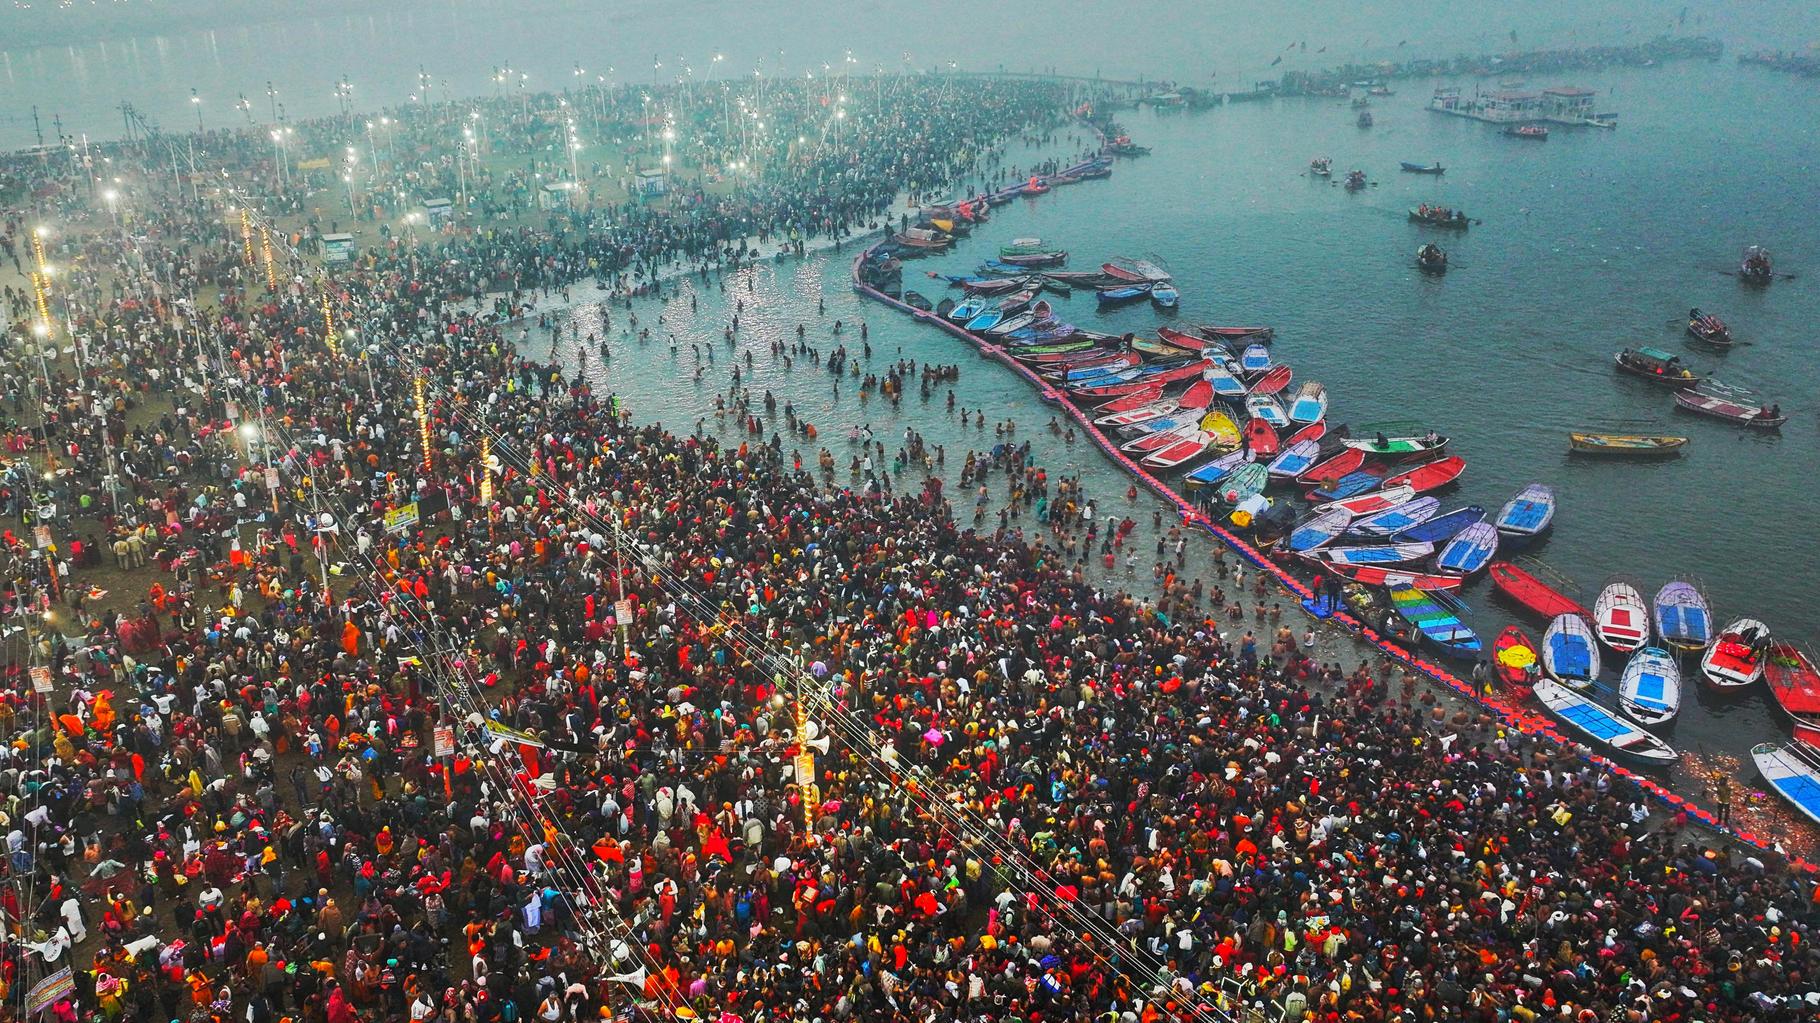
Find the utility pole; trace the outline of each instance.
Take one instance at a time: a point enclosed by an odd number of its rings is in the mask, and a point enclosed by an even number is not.
[[[32,108],[32,116],[34,124],[34,130],[37,142],[40,147],[44,144],[38,108],[35,103]]]

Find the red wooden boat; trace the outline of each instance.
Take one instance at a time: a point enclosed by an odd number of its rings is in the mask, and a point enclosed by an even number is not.
[[[1769,647],[1765,662],[1765,676],[1771,692],[1781,707],[1798,725],[1810,728],[1820,728],[1820,673],[1806,654],[1791,644],[1776,642]]]
[[[1338,456],[1312,469],[1299,480],[1310,487],[1308,495],[1310,500],[1327,501],[1337,499],[1327,490],[1343,476],[1359,473],[1377,477],[1379,483],[1364,491],[1349,486],[1348,490],[1354,497],[1365,491],[1383,489],[1383,479],[1391,473],[1392,466],[1384,463],[1370,464],[1357,464],[1337,477],[1330,473],[1319,476],[1314,475],[1325,466],[1338,460]],[[1354,447],[1347,450],[1359,450]]]
[[[1157,332],[1159,337],[1167,344],[1192,352],[1198,353],[1204,351],[1210,347],[1223,350],[1223,347],[1214,342],[1188,334],[1170,327],[1160,327]]]
[[[1077,398],[1090,400],[1107,399],[1132,395],[1144,391],[1149,391],[1159,387],[1164,382],[1155,377],[1151,377],[1113,384],[1068,388],[1068,393]]]
[[[1487,569],[1496,589],[1527,610],[1545,620],[1552,620],[1561,614],[1575,614],[1590,621],[1591,615],[1579,602],[1567,596],[1525,568],[1508,561],[1495,561]]]
[[[1306,425],[1282,440],[1281,447],[1286,448],[1305,440],[1311,440],[1320,441],[1326,434],[1326,427],[1324,419]]]
[[[1312,467],[1299,478],[1301,482],[1317,487],[1333,483],[1342,477],[1360,468],[1364,461],[1364,452],[1358,448],[1345,447],[1331,457]]]
[[[1526,697],[1530,692],[1532,674],[1531,669],[1539,663],[1539,653],[1533,641],[1521,627],[1513,625],[1504,628],[1493,644],[1493,668],[1500,682],[1515,695]]]
[[[1257,417],[1246,421],[1243,430],[1248,450],[1257,461],[1267,460],[1274,457],[1280,449],[1279,438],[1274,428],[1267,422]]]
[[[1443,574],[1415,572],[1400,570],[1393,566],[1373,565],[1359,565],[1321,561],[1318,567],[1365,585],[1388,586],[1405,586],[1424,591],[1447,591],[1456,590],[1464,583],[1461,577]]]
[[[1265,373],[1250,389],[1250,394],[1267,395],[1273,395],[1278,393],[1288,386],[1294,374],[1291,368],[1285,365],[1277,365]]]
[[[1098,406],[1097,411],[1108,414],[1113,414],[1137,409],[1154,402],[1160,398],[1163,388],[1162,383],[1154,383]]]
[[[1418,494],[1438,489],[1456,480],[1462,473],[1466,463],[1462,457],[1455,455],[1428,462],[1399,474],[1387,478],[1384,483],[1386,487],[1406,483]]]
[[[1101,265],[1101,272],[1107,275],[1128,283],[1139,284],[1150,282],[1151,278],[1109,262]]]
[[[1244,341],[1250,343],[1266,343],[1274,338],[1274,328],[1261,326],[1254,327],[1214,326],[1198,326],[1194,329],[1204,337],[1222,341]]]

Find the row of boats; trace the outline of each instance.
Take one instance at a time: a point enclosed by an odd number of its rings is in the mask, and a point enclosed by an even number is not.
[[[1531,695],[1591,747],[1644,766],[1672,764],[1679,754],[1652,730],[1675,720],[1682,702],[1683,660],[1714,692],[1739,692],[1767,680],[1769,692],[1799,725],[1796,742],[1754,751],[1767,781],[1813,817],[1820,803],[1800,801],[1803,784],[1820,794],[1820,751],[1807,750],[1802,737],[1820,740],[1820,677],[1811,658],[1792,644],[1773,641],[1764,623],[1744,617],[1715,632],[1705,596],[1689,580],[1672,580],[1646,602],[1635,585],[1613,581],[1588,611],[1539,565],[1509,555],[1551,530],[1559,506],[1554,490],[1541,482],[1524,486],[1494,513],[1479,505],[1445,508],[1441,495],[1464,471],[1465,459],[1447,452],[1448,438],[1417,422],[1330,425],[1327,389],[1274,359],[1274,330],[1264,326],[1162,326],[1149,336],[1099,334],[1067,323],[1047,297],[1082,287],[1147,295],[1173,286],[1169,272],[1154,261],[1116,259],[1081,274],[1056,270],[1067,258],[1036,267],[1015,258],[1065,251],[1036,239],[1019,239],[968,275],[935,275],[966,295],[934,306],[913,291],[902,296],[1028,366],[1147,470],[1180,472],[1179,486],[1196,504],[1270,553],[1348,582],[1347,593],[1388,632],[1462,661],[1480,661],[1487,648],[1466,622],[1458,591],[1482,572],[1500,595],[1547,624],[1538,641],[1519,625],[1504,629],[1490,645],[1492,671],[1516,696]],[[1605,650],[1625,658],[1609,705],[1596,699]]]

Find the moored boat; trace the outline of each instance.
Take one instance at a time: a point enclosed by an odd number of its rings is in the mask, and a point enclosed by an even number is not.
[[[1293,370],[1287,365],[1275,365],[1268,370],[1251,385],[1249,391],[1250,395],[1276,395],[1282,392],[1292,380]]]
[[[1179,293],[1174,286],[1166,283],[1159,283],[1151,288],[1150,293],[1151,302],[1160,308],[1169,309],[1175,308],[1179,302]]]
[[[1321,420],[1327,408],[1328,400],[1324,386],[1314,381],[1304,381],[1291,403],[1288,412],[1289,419],[1296,423],[1313,423]]]
[[[1439,511],[1439,499],[1432,497],[1422,497],[1364,516],[1353,523],[1351,531],[1357,534],[1376,537],[1390,537],[1427,521]]]
[[[1494,521],[1503,540],[1513,545],[1519,545],[1530,541],[1550,528],[1556,509],[1556,499],[1552,488],[1542,483],[1533,483],[1526,486],[1503,507]]]
[[[1733,691],[1752,685],[1763,677],[1765,670],[1765,657],[1770,641],[1769,627],[1754,619],[1742,618],[1727,625],[1703,653],[1701,661],[1702,678],[1710,689]]]
[[[1304,440],[1288,446],[1280,450],[1268,464],[1267,468],[1272,479],[1281,479],[1294,480],[1311,467],[1319,451],[1319,442],[1312,440]]]
[[[1433,545],[1425,543],[1382,543],[1376,544],[1325,548],[1314,553],[1317,559],[1337,565],[1376,565],[1399,564],[1421,560],[1433,553]]]
[[[1705,597],[1694,584],[1686,580],[1671,580],[1658,591],[1652,602],[1652,616],[1657,636],[1667,645],[1682,650],[1701,650],[1712,640],[1713,625],[1709,605]]]
[[[1768,648],[1764,661],[1764,675],[1771,693],[1784,712],[1799,725],[1811,728],[1820,728],[1820,673],[1809,656],[1789,642],[1773,642]]]
[[[1307,553],[1328,545],[1347,531],[1353,517],[1350,512],[1339,508],[1328,508],[1310,515],[1297,524],[1284,542],[1287,550],[1298,553]]]
[[[1487,512],[1482,506],[1471,505],[1439,514],[1424,522],[1397,533],[1396,538],[1402,540],[1422,540],[1439,544],[1448,541],[1470,526],[1484,522]]]
[[[1501,133],[1507,136],[1522,139],[1536,141],[1545,141],[1549,136],[1549,130],[1546,126],[1539,124],[1510,125]]]
[[[1407,173],[1430,175],[1442,175],[1445,171],[1445,167],[1438,162],[1431,164],[1421,164],[1404,161],[1400,161],[1401,170]]]
[[[1269,349],[1262,344],[1252,343],[1244,349],[1240,357],[1240,368],[1246,377],[1261,378],[1272,369],[1273,363]]]
[[[1550,677],[1564,684],[1578,688],[1588,688],[1597,680],[1601,667],[1598,646],[1590,627],[1583,617],[1572,614],[1562,614],[1551,621],[1544,635],[1542,647],[1544,669]]]
[[[1196,332],[1209,339],[1230,343],[1269,343],[1274,337],[1274,328],[1266,326],[1220,326],[1202,325],[1195,328]]]
[[[1336,506],[1345,508],[1357,516],[1365,516],[1409,502],[1414,496],[1414,492],[1406,486],[1397,486],[1331,502],[1329,506]]]
[[[1436,568],[1465,577],[1484,569],[1496,554],[1499,541],[1498,531],[1488,523],[1478,522],[1464,527],[1446,541],[1436,559]]]
[[[1318,568],[1367,586],[1408,586],[1428,591],[1455,591],[1461,587],[1463,580],[1457,576],[1408,570],[1393,563],[1342,563],[1322,560],[1317,556],[1310,559]]]
[[[1455,481],[1463,472],[1466,463],[1463,457],[1454,455],[1427,462],[1386,478],[1383,486],[1409,485],[1418,495],[1443,488]]]
[[[1181,480],[1185,488],[1192,491],[1202,487],[1215,485],[1249,461],[1248,454],[1240,449],[1222,455],[1186,474]]]
[[[1260,420],[1275,428],[1283,428],[1289,426],[1289,421],[1280,404],[1270,395],[1253,393],[1247,396],[1245,406],[1247,413],[1255,420]]]
[[[1262,492],[1268,481],[1268,474],[1265,466],[1255,462],[1246,462],[1236,468],[1219,483],[1219,493],[1222,500],[1229,504],[1236,504],[1243,499]]]
[[[1410,456],[1439,451],[1446,447],[1449,439],[1413,420],[1362,425],[1356,429],[1356,436],[1346,441],[1347,445],[1369,454],[1393,458]]]
[[[1583,618],[1590,617],[1581,602],[1560,591],[1566,580],[1549,580],[1542,577],[1548,572],[1536,562],[1539,572],[1510,561],[1499,561],[1489,565],[1488,574],[1498,592],[1531,613],[1543,619],[1553,619],[1562,615],[1573,615]]]
[[[1567,725],[1586,738],[1595,751],[1624,758],[1634,763],[1666,767],[1679,759],[1679,754],[1663,741],[1620,713],[1595,703],[1586,697],[1552,681],[1541,680],[1532,688],[1536,699]]]
[[[1388,595],[1393,610],[1416,630],[1424,640],[1446,656],[1476,660],[1483,648],[1480,637],[1460,619],[1460,606],[1456,598],[1405,586],[1392,588]]]
[[[1493,645],[1492,668],[1501,683],[1519,697],[1527,696],[1539,673],[1539,653],[1534,642],[1520,626],[1510,625],[1500,632]]]
[[[1624,668],[1620,682],[1618,700],[1620,709],[1633,719],[1646,725],[1661,724],[1673,719],[1678,713],[1681,701],[1681,685],[1679,667],[1667,651],[1657,647],[1644,647],[1631,655]]]
[[[1649,607],[1635,586],[1621,580],[1609,582],[1602,590],[1595,601],[1593,620],[1598,639],[1615,652],[1626,653],[1635,650],[1649,641],[1651,634]]]
[[[1767,785],[1815,824],[1820,825],[1820,751],[1800,740],[1780,744],[1762,743],[1751,748],[1753,762]]]
[[[1246,449],[1256,458],[1267,459],[1274,457],[1280,447],[1279,437],[1274,426],[1268,420],[1255,415],[1246,421],[1242,429],[1242,439]]]

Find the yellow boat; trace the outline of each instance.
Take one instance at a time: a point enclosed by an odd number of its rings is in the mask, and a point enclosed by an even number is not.
[[[1216,410],[1205,415],[1199,428],[1210,436],[1210,446],[1212,450],[1224,452],[1238,448],[1243,441],[1239,426],[1227,412]]]
[[[1688,442],[1688,437],[1657,435],[1640,435],[1570,432],[1570,452],[1575,453],[1611,457],[1675,457]]]

